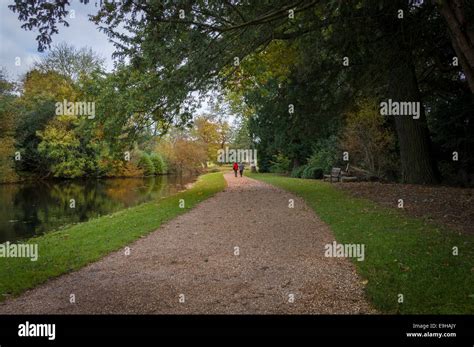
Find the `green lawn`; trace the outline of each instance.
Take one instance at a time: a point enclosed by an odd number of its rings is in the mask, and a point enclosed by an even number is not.
[[[34,243],[38,244],[39,259],[35,262],[25,258],[0,258],[0,301],[4,300],[7,294],[16,295],[45,281],[50,278],[78,269],[96,260],[113,251],[121,248],[142,236],[157,229],[161,224],[187,211],[197,204],[225,188],[226,184],[221,172],[202,175],[192,188],[169,197],[144,204],[69,227],[60,231],[48,233],[42,236],[30,239],[27,243]],[[185,199],[185,209],[179,207],[179,199]]]
[[[474,313],[474,262],[473,235],[460,235],[435,225],[426,223],[422,220],[408,217],[396,209],[387,209],[367,200],[354,198],[325,182],[284,177],[270,174],[248,174],[249,177],[261,180],[296,194],[301,197],[311,206],[321,219],[329,225],[339,243],[354,243],[365,244],[365,261],[353,261],[362,277],[367,280],[366,295],[376,308],[382,312],[389,313],[418,314],[449,314]],[[451,250],[455,245],[459,248],[459,256],[454,256]],[[398,304],[398,294],[404,294],[404,303]]]

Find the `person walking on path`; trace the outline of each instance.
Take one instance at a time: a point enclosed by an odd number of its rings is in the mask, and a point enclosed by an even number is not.
[[[237,172],[239,168],[239,166],[236,161],[235,163],[234,161],[233,168],[235,176],[236,178],[237,176]]]
[[[243,172],[245,167],[243,162],[242,161],[239,165],[239,167],[240,177],[244,176],[243,175]]]

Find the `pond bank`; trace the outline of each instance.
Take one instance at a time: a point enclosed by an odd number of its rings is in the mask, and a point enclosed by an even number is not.
[[[8,241],[13,242],[30,238],[94,218],[105,215],[149,201],[176,194],[196,179],[197,175],[171,175],[141,178],[114,178],[90,179],[47,180],[17,184],[0,185],[0,243]]]
[[[157,229],[163,223],[187,211],[199,203],[225,188],[225,182],[221,172],[200,176],[194,186],[190,189],[165,198],[149,202],[72,226],[60,231],[50,233],[28,240],[27,244],[38,244],[38,261],[32,261],[26,258],[0,258],[0,301],[22,292],[58,275],[78,269],[96,260],[113,251],[117,250],[144,235]],[[179,206],[180,199],[185,199],[185,209]]]

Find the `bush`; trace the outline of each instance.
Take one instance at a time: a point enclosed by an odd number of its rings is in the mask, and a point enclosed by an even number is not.
[[[310,179],[321,179],[323,176],[323,170],[320,168],[314,167],[307,165],[301,174],[301,178]]]
[[[279,155],[274,156],[272,162],[271,160],[270,172],[275,173],[287,173],[289,172],[290,164],[290,160],[285,156],[281,154],[277,154]]]
[[[306,167],[306,165],[302,165],[304,166],[294,167],[291,173],[291,177],[296,178],[302,178],[302,174]]]
[[[167,172],[167,166],[164,160],[161,155],[155,152],[150,155],[150,158],[153,164],[154,168],[154,173],[158,175],[159,174],[166,174]]]
[[[294,177],[298,177],[308,179],[322,179],[324,172],[330,172],[333,166],[337,164],[338,151],[339,149],[338,144],[338,140],[336,136],[332,136],[328,138],[319,140],[314,148],[313,152],[306,165],[294,168],[291,174]]]
[[[314,169],[318,169],[324,172],[331,172],[332,167],[336,165],[338,161],[339,147],[338,140],[336,136],[332,136],[326,139],[319,140],[315,147],[312,156],[308,160],[307,166]],[[308,172],[307,174],[311,176],[315,172]]]
[[[393,132],[385,122],[385,118],[381,116],[377,106],[379,104],[374,100],[364,100],[359,102],[357,106],[353,111],[346,114],[346,123],[343,130],[341,143],[344,150],[350,153],[351,164],[369,172],[371,176],[375,176],[381,178],[396,176],[399,170],[398,155],[395,148],[395,137]]]
[[[203,165],[207,160],[207,153],[206,148],[202,143],[188,139],[180,138],[174,142],[168,141],[162,141],[155,147],[155,151],[161,155],[165,161],[167,168],[166,172],[181,173],[198,173],[202,171]]]
[[[154,175],[155,173],[155,168],[153,162],[148,154],[144,152],[140,152],[140,157],[138,163],[138,167],[141,168],[146,176]]]

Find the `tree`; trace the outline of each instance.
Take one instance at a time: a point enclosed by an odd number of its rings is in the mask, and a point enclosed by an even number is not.
[[[14,160],[15,154],[15,128],[16,124],[15,109],[15,105],[17,98],[14,94],[15,85],[12,82],[8,81],[3,70],[0,70],[0,183],[16,181],[18,178],[15,171],[15,164]]]
[[[22,82],[22,86],[23,92],[17,103],[18,121],[15,130],[16,146],[21,155],[22,160],[17,162],[17,170],[22,171],[36,172],[41,175],[48,174],[49,164],[46,158],[38,153],[38,146],[41,140],[37,135],[37,131],[43,131],[47,125],[49,121],[53,119],[55,115],[55,102],[61,102],[65,99],[72,101],[76,100],[77,94],[71,82],[64,77],[55,72],[41,72],[37,70],[33,70],[28,72]]]
[[[220,147],[220,149],[222,149],[228,144],[230,140],[232,135],[231,128],[229,124],[226,120],[220,119],[217,123],[218,142]]]
[[[191,172],[194,173],[199,171],[203,168],[203,164],[207,159],[207,155],[206,148],[199,143],[185,136],[179,135],[174,138],[165,138],[160,141],[155,150],[164,157],[169,166],[170,171],[178,174]]]
[[[39,61],[35,63],[34,67],[41,72],[45,72],[54,71],[77,82],[81,76],[89,76],[95,71],[99,71],[103,70],[105,60],[97,55],[91,48],[84,47],[79,49],[77,49],[73,46],[66,43],[61,43],[52,47],[48,54]]]
[[[162,174],[166,174],[167,172],[167,166],[163,158],[159,153],[154,152],[150,154],[150,158],[153,163],[155,171],[155,174],[159,175]]]
[[[150,176],[155,174],[155,166],[153,161],[150,156],[150,155],[145,152],[141,152],[140,154],[140,158],[138,162],[138,167],[141,168],[146,176]]]
[[[378,111],[377,104],[374,100],[362,100],[353,111],[347,113],[344,128],[342,132],[342,141],[341,146],[343,150],[348,152],[351,165],[358,166],[368,171],[373,175],[379,177],[383,177],[394,168],[395,139],[393,134],[383,121],[385,121]]]
[[[78,120],[76,116],[58,116],[49,123],[43,131],[38,131],[38,136],[41,141],[38,145],[38,153],[48,162],[49,170],[54,177],[73,178],[84,176],[92,171],[94,164],[90,157],[83,152],[80,140],[77,136],[75,129],[78,124]]]
[[[393,15],[390,25],[383,26],[385,36],[393,34],[395,38],[386,43],[391,44],[387,51],[387,62],[391,68],[388,81],[388,94],[392,100],[418,102],[421,106],[419,120],[412,117],[395,117],[395,121],[400,151],[402,177],[405,182],[423,184],[436,183],[439,179],[433,156],[432,147],[424,108],[414,64],[413,43],[409,41],[403,29],[404,24]],[[406,13],[410,13],[410,9],[405,1],[396,1],[386,7],[394,13],[399,9],[403,9]]]
[[[221,141],[218,130],[218,124],[211,121],[210,116],[201,116],[195,119],[193,132],[198,141],[201,142],[207,153],[207,157],[203,164],[205,166],[207,166],[207,161],[211,161],[216,162],[218,150],[221,148],[220,140]]]
[[[244,3],[237,5],[230,2],[197,0],[193,1],[135,2],[101,2],[99,12],[92,18],[96,24],[103,25],[103,29],[109,37],[117,43],[116,56],[122,60],[129,59],[131,68],[140,71],[147,82],[139,85],[140,95],[146,95],[156,102],[144,104],[142,110],[151,114],[155,109],[164,109],[177,115],[181,113],[181,104],[193,104],[191,91],[204,90],[215,84],[216,78],[225,79],[225,75],[219,76],[220,72],[231,65],[237,56],[241,60],[246,56],[275,39],[287,39],[309,31],[308,25],[300,18],[293,24],[302,29],[297,32],[287,33],[294,26],[288,24],[288,10],[293,10],[297,13],[307,13],[311,17],[315,17],[306,11],[315,6],[317,1],[306,3],[299,1],[291,2],[280,0],[270,4],[265,3],[251,4]],[[33,4],[28,2],[17,1],[9,7],[19,15],[19,19],[26,23],[22,27],[29,30],[39,28],[38,45],[39,50],[43,50],[51,44],[51,36],[56,33],[58,24],[67,25],[66,18],[70,2],[65,0],[54,3]],[[184,19],[179,18],[180,9],[187,13]],[[123,26],[128,28],[127,34],[118,28]],[[85,4],[89,0],[80,0]],[[277,25],[283,26],[276,30]]]
[[[469,84],[472,93],[474,93],[474,6],[472,2],[461,0],[443,0],[441,1],[432,1],[439,6],[438,7],[441,14],[442,14],[448,25],[452,45],[463,68],[464,73]]]
[[[363,0],[355,2],[309,0],[311,1],[235,2],[211,0],[135,2],[104,2],[93,19],[116,43],[118,58],[129,59],[131,69],[138,72],[136,92],[140,99],[148,99],[141,103],[140,116],[156,114],[165,123],[174,115],[182,114],[181,106],[191,102],[193,91],[208,89],[218,82],[223,83],[234,77],[238,82],[241,75],[241,62],[267,49],[274,40],[293,42],[311,53],[302,59],[311,63],[299,66],[300,71],[291,71],[292,78],[282,90],[277,79],[263,79],[268,88],[266,95],[248,95],[248,99],[259,114],[251,123],[264,134],[265,127],[272,126],[259,145],[270,159],[277,147],[288,148],[288,155],[296,165],[307,149],[307,132],[313,123],[301,112],[292,120],[282,111],[291,103],[299,110],[306,109],[320,121],[328,111],[337,120],[337,111],[358,95],[359,88],[370,94],[401,101],[423,102],[425,97],[420,86],[437,68],[430,68],[420,73],[418,59],[440,49],[429,45],[422,39],[431,29],[439,32],[440,14],[431,2],[419,3],[413,0]],[[425,109],[421,109],[420,118],[398,117],[394,120],[400,152],[403,181],[413,183],[434,183],[438,180]],[[29,2],[16,1],[10,8],[17,13],[27,29],[40,28],[38,42],[40,50],[49,45],[57,23],[64,23],[68,1],[36,6]],[[467,62],[465,74],[468,79],[472,48],[455,30],[457,24],[448,21],[458,47]],[[352,63],[345,70],[341,63],[341,57],[350,57]],[[470,24],[466,15],[457,16],[457,22]],[[282,117],[274,121],[270,117],[272,112]],[[318,92],[315,87],[319,83],[326,93]],[[324,133],[329,124],[325,124],[317,131]],[[136,113],[126,112],[124,117],[136,117]],[[299,78],[303,71],[312,78]],[[123,33],[122,26],[129,28],[129,32]],[[163,109],[168,111],[168,117],[164,117]],[[462,14],[469,13],[462,7]],[[458,0],[449,3],[465,3]],[[271,137],[284,132],[275,139]]]

